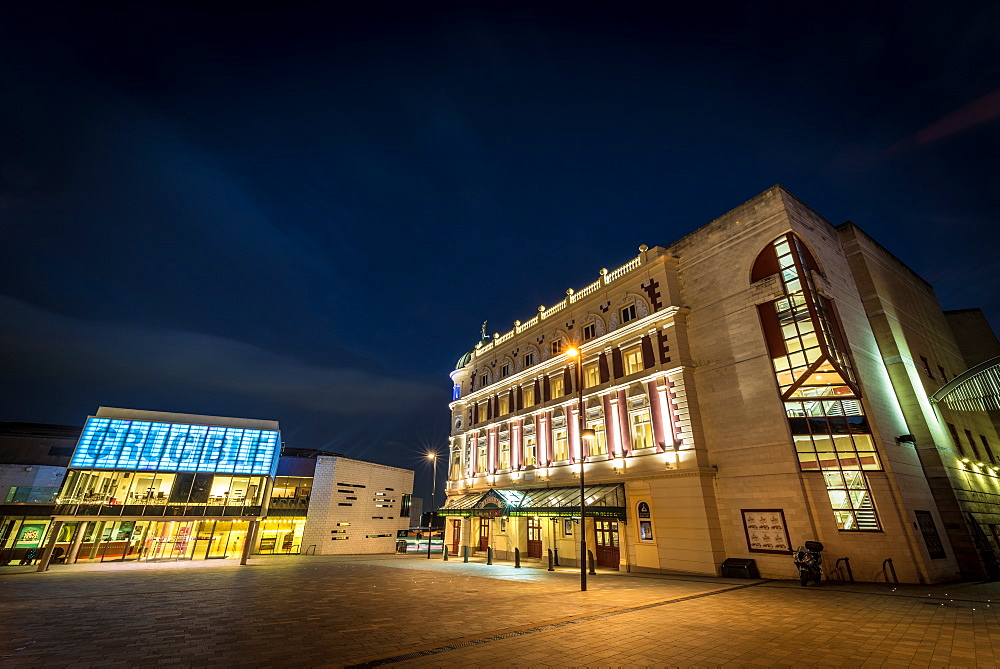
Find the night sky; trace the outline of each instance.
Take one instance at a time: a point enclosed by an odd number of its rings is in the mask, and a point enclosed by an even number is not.
[[[1000,331],[996,230],[1000,208],[1000,3],[825,5],[819,14],[806,3],[489,3],[278,3],[256,10],[248,3],[46,3],[6,3],[0,27],[0,420],[79,424],[100,405],[280,420],[287,446],[324,449],[420,471],[418,493],[426,494],[430,475],[420,453],[447,444],[450,373],[456,360],[478,340],[481,322],[499,332],[634,256],[639,244],[667,245],[778,182],[834,223],[852,219],[933,284],[945,309],[982,306]]]

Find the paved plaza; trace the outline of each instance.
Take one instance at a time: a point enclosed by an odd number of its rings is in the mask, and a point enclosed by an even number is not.
[[[603,573],[591,577],[588,592],[579,592],[579,572],[569,569],[547,570],[407,556],[287,557],[254,558],[246,567],[229,560],[149,564],[55,565],[43,575],[23,567],[0,568],[0,665],[42,667],[178,666],[249,667],[296,666],[640,666],[763,667],[786,666],[996,666],[1000,657],[1000,629],[995,602],[1000,598],[1000,587],[994,584],[888,587],[884,585],[830,583],[803,589],[795,582]]]

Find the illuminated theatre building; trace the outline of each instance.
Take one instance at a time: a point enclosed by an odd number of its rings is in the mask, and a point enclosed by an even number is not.
[[[829,573],[839,557],[849,557],[855,579],[879,580],[888,557],[901,582],[935,582],[989,571],[999,536],[998,436],[986,406],[950,406],[931,394],[971,383],[963,372],[977,362],[996,385],[997,362],[972,361],[928,285],[851,222],[834,227],[777,185],[668,247],[640,248],[639,256],[614,271],[601,270],[599,279],[479,345],[460,359],[453,380],[446,537],[451,552],[493,550],[497,559],[512,559],[515,547],[528,560],[558,549],[561,565],[579,564],[579,471],[584,468],[587,541],[599,566],[635,571],[717,574],[725,558],[754,558],[763,577],[794,578],[790,550],[810,539],[824,542]],[[575,350],[582,351],[584,441],[581,437]],[[996,340],[986,325],[976,355],[997,355]],[[988,391],[979,391],[980,405],[991,402]]]

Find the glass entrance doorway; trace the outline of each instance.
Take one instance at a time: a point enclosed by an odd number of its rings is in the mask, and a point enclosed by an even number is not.
[[[542,557],[542,545],[541,520],[537,518],[527,518],[527,553],[528,557],[538,558]]]

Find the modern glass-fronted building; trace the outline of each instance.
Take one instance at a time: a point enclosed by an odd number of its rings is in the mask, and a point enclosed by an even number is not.
[[[277,421],[243,419],[108,408],[102,407],[85,425],[54,508],[55,559],[84,560],[145,560],[221,558],[239,556],[257,531],[261,520],[267,514],[281,448],[280,430]],[[289,532],[274,528],[274,548],[302,535],[293,522],[287,522]]]

